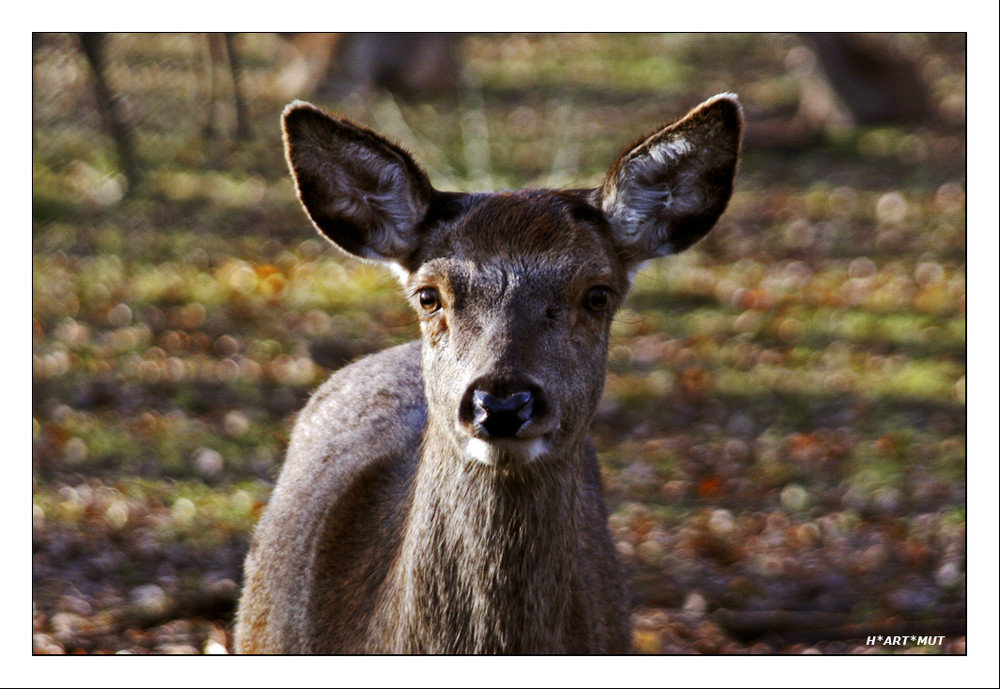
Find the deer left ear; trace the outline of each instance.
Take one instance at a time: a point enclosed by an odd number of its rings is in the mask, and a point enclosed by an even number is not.
[[[427,214],[435,193],[426,175],[403,149],[370,130],[329,114],[308,103],[297,101],[287,106],[282,117],[286,155],[300,201],[318,230],[342,250],[362,258],[399,265],[420,239],[417,227]]]
[[[626,264],[631,268],[650,258],[681,252],[705,236],[722,214],[732,194],[742,134],[742,109],[733,94],[720,94],[701,104],[676,123],[662,128],[625,149],[611,169],[602,187],[597,192],[597,202],[611,222],[614,242]]]

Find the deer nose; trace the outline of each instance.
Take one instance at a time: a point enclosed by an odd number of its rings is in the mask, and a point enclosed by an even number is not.
[[[516,385],[497,383],[481,380],[470,386],[460,409],[460,419],[472,429],[473,434],[485,438],[513,438],[529,422],[540,417],[543,412],[541,389],[529,384]]]
[[[513,437],[531,417],[534,399],[531,392],[525,391],[512,394],[504,398],[498,398],[482,390],[475,390],[472,395],[473,411],[473,424],[488,433],[489,437]]]

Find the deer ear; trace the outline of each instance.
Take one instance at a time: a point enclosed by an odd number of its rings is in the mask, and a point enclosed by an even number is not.
[[[362,258],[399,263],[415,249],[416,227],[427,214],[433,191],[427,176],[404,150],[375,133],[345,120],[333,117],[309,103],[297,101],[287,106],[282,117],[286,156],[300,201],[317,229],[341,249]]]
[[[650,258],[681,252],[699,240],[710,230],[724,210],[732,193],[741,140],[742,112],[736,96],[722,93],[695,108],[682,119],[643,138],[622,152],[598,192],[598,203],[611,223],[614,242],[627,265],[633,267]]]

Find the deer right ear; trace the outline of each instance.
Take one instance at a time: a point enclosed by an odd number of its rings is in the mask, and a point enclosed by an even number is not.
[[[399,263],[413,250],[417,226],[427,214],[433,190],[427,176],[404,150],[375,133],[345,120],[333,117],[309,103],[297,101],[287,106],[282,117],[285,152],[299,199],[317,229],[340,248],[361,258]]]
[[[681,252],[702,238],[713,226],[726,207],[733,189],[742,132],[742,112],[736,97],[730,94],[721,94],[698,106],[679,121],[654,132],[623,151],[609,173],[603,186],[597,190],[597,201],[611,223],[614,242],[627,265],[633,268],[647,259]]]

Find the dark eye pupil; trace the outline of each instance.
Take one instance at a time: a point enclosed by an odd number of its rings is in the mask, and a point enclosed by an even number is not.
[[[598,311],[603,310],[607,304],[608,298],[607,290],[602,288],[594,288],[589,291],[588,296],[587,305],[591,310]]]
[[[437,310],[439,304],[437,291],[432,288],[424,288],[419,293],[419,303],[424,310],[431,312]]]

